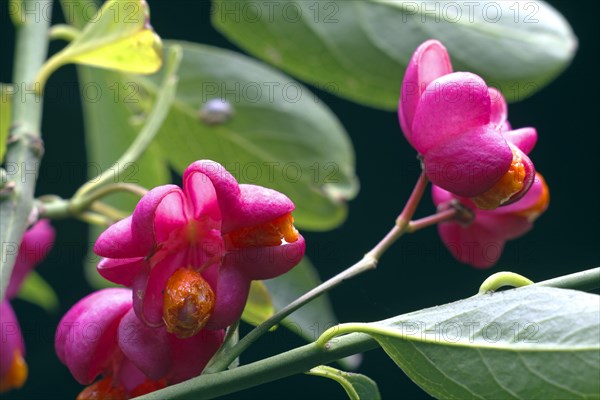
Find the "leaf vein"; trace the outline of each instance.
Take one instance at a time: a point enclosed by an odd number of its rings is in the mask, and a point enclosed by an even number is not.
[[[499,388],[509,394],[514,398],[520,400],[521,398],[515,393],[507,387],[499,380],[494,371],[490,366],[486,360],[485,356],[481,351],[480,349],[476,348],[475,349],[479,355],[483,363],[489,372],[489,373],[493,380]]]
[[[523,365],[529,372],[545,382],[550,385],[563,390],[569,393],[578,395],[584,397],[585,395],[572,389],[568,387],[565,387],[550,379],[530,367],[527,363],[526,359],[519,353],[516,354]]]
[[[458,386],[462,388],[469,393],[473,395],[473,397],[478,399],[485,400],[485,399],[473,391],[469,388],[453,378],[449,376],[446,372],[441,369],[417,346],[411,340],[407,341],[414,347],[416,351],[420,353],[428,362],[444,376],[449,380],[456,384]]]

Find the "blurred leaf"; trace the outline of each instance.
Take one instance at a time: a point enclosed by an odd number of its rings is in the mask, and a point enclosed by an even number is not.
[[[571,290],[533,286],[526,286],[521,288],[477,296],[456,302],[415,312],[379,322],[344,324],[337,326],[331,336],[352,332],[364,332],[375,338],[386,352],[411,379],[428,393],[436,398],[455,399],[599,399],[600,392],[600,300],[598,295]]]
[[[499,87],[510,102],[521,100],[539,90],[557,76],[572,60],[578,43],[568,23],[560,13],[545,2],[410,2],[390,0],[350,1],[308,1],[256,2],[248,3],[238,0],[213,0],[212,24],[231,40],[247,51],[320,88],[345,98],[374,107],[389,110],[396,110],[404,71],[413,52],[419,44],[430,38],[439,39],[447,47],[456,70],[466,70],[481,75],[490,85]]]
[[[305,293],[322,283],[315,268],[306,256],[299,264],[288,272],[273,279],[263,281],[270,294],[275,309],[280,310]],[[315,299],[292,314],[282,321],[282,324],[310,342],[316,340],[324,331],[338,323],[328,297],[324,295]]]
[[[179,77],[180,82],[176,100],[158,138],[164,156],[181,172],[192,162],[204,158],[220,162],[241,182],[255,184],[276,189],[290,197],[296,205],[294,216],[298,227],[317,230],[331,229],[339,225],[346,217],[346,200],[353,198],[358,190],[354,167],[354,154],[350,140],[340,123],[327,107],[303,86],[269,67],[242,55],[225,50],[189,43],[180,43],[184,51]],[[161,77],[157,75],[136,78],[153,97]],[[222,102],[209,101],[223,98],[230,107],[229,118],[222,118],[220,123],[215,123],[214,115],[221,113]]]
[[[298,265],[288,272],[276,278],[263,281],[269,291],[275,310],[278,311],[310,290],[322,283],[317,271],[308,258],[304,257]],[[282,324],[293,332],[310,342],[315,341],[324,331],[339,323],[327,294],[323,294],[282,320]],[[354,355],[338,361],[345,369],[356,369],[361,362],[362,356]]]
[[[93,178],[112,166],[119,157],[128,147],[143,124],[140,112],[148,107],[137,98],[140,88],[134,81],[125,81],[122,75],[115,72],[85,67],[78,68],[83,104],[88,162],[88,178]],[[116,169],[128,169],[123,181],[140,185],[149,188],[168,183],[170,179],[169,171],[157,144],[153,143],[138,161],[129,165],[117,165]],[[93,244],[103,229],[90,226],[88,253],[85,262],[86,275],[91,286],[95,288],[115,286],[96,273],[96,265],[100,258],[92,252]],[[120,193],[106,198],[105,202],[122,210],[131,212],[139,199],[133,195]]]
[[[307,374],[311,375],[323,377],[331,379],[339,383],[344,389],[351,400],[380,400],[381,398],[378,387],[375,381],[364,375],[360,374],[342,371],[325,365],[322,365],[311,369]]]
[[[17,297],[21,299],[36,305],[42,308],[48,312],[56,312],[59,306],[59,300],[53,288],[35,271],[31,271],[24,280]]]
[[[162,45],[159,37],[155,33],[149,23],[149,11],[146,2],[142,0],[107,0],[94,18],[87,23],[79,36],[66,47],[51,58],[47,63],[50,72],[68,63],[75,63],[132,73],[148,74],[156,72],[162,64]]]
[[[62,1],[59,2],[62,7],[64,17],[69,24],[80,30],[84,28],[88,22],[97,20],[97,12],[100,6],[101,1],[97,0],[69,0],[68,2]],[[135,2],[139,0],[131,0]]]
[[[0,164],[2,163],[4,155],[6,151],[7,141],[9,133],[11,116],[12,86],[4,83],[0,83],[0,105],[1,103],[0,112]]]
[[[249,295],[241,319],[246,322],[255,326],[259,325],[274,314],[274,309],[269,292],[265,285],[262,281],[252,281],[251,283]]]
[[[9,16],[14,26],[17,27],[23,25],[25,22],[25,13],[24,4],[22,0],[8,0],[8,8]]]

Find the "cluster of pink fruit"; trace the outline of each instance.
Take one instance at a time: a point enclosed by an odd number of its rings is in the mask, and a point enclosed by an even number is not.
[[[90,385],[78,396],[80,400],[106,398],[125,399],[144,394],[199,375],[222,344],[226,328],[239,319],[246,303],[251,280],[275,278],[298,264],[304,255],[305,241],[293,226],[293,203],[281,193],[259,186],[239,184],[220,164],[210,161],[197,161],[189,166],[183,175],[183,189],[171,184],[151,189],[139,202],[132,215],[109,227],[97,240],[94,251],[103,258],[96,268],[103,277],[126,288],[105,289],[92,293],[73,306],[62,319],[57,330],[55,343],[57,355],[81,384]],[[507,119],[507,106],[502,94],[473,73],[453,72],[447,51],[440,42],[430,40],[418,47],[408,66],[402,87],[399,110],[401,127],[409,143],[421,154],[424,172],[433,184],[433,200],[440,211],[457,205],[470,210],[471,218],[443,222],[438,226],[442,240],[458,260],[480,268],[489,267],[497,261],[505,241],[524,234],[548,205],[548,189],[527,155],[535,145],[537,134],[534,128],[512,129]],[[2,303],[1,323],[17,327],[13,335],[1,343],[0,372],[0,391],[22,386],[27,376],[23,342],[14,313],[5,299]],[[25,234],[7,293],[7,299],[14,295],[27,272],[43,258],[53,243],[54,231],[47,221],[39,221]]]

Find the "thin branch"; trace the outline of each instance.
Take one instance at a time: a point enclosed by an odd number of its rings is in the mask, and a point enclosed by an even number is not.
[[[24,20],[16,28],[16,45],[13,83],[17,91],[12,97],[12,105],[10,143],[5,156],[5,164],[14,167],[14,172],[6,177],[15,185],[7,197],[0,201],[0,242],[2,256],[0,260],[0,300],[4,296],[23,234],[27,227],[33,206],[33,199],[40,161],[43,154],[43,143],[41,139],[42,97],[37,94],[34,78],[46,59],[48,44],[48,29],[50,21],[36,13],[23,13]],[[23,0],[19,5],[25,9],[36,9],[35,0]],[[52,3],[48,2],[44,15],[49,15]]]

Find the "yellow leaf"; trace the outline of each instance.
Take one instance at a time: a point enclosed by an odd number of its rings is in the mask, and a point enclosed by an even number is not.
[[[160,52],[161,45],[160,38],[152,30],[142,30],[134,35],[112,43],[108,46],[98,48],[87,52],[83,54],[71,57],[71,61],[75,63],[88,65],[126,72],[145,74],[150,74],[156,72],[160,66],[160,59],[156,57]]]
[[[37,80],[43,89],[45,82],[51,73],[61,66],[70,63],[76,63],[124,72],[143,74],[150,74],[159,70],[162,64],[162,45],[160,37],[155,33],[149,23],[149,11],[146,2],[142,0],[110,0],[105,2],[101,9],[97,13],[87,24],[82,31],[69,45],[49,59],[38,74]]]

